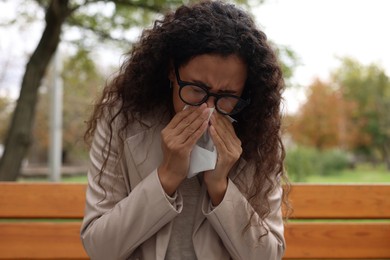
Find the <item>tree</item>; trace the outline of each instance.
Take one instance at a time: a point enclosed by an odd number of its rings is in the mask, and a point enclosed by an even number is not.
[[[370,137],[371,142],[363,143],[358,147],[358,151],[363,152],[372,156],[377,152],[381,155],[383,161],[387,164],[387,167],[390,171],[390,118],[389,114],[390,108],[390,79],[386,74],[383,68],[375,64],[365,66],[353,59],[349,58],[345,58],[341,60],[341,65],[337,70],[333,72],[333,79],[338,85],[345,95],[346,99],[353,101],[357,104],[355,115],[355,119],[359,118],[367,123],[360,130]]]
[[[102,39],[126,40],[122,33],[133,26],[142,24],[154,14],[183,2],[180,0],[157,0],[153,1],[143,0],[113,0],[109,1],[91,0],[80,1],[64,0],[35,0],[36,3],[45,10],[45,26],[39,42],[29,59],[26,66],[21,85],[20,94],[7,134],[4,153],[0,161],[0,181],[11,181],[17,179],[20,169],[22,160],[26,155],[32,139],[31,132],[35,116],[35,112],[38,96],[38,92],[41,82],[49,63],[59,44],[60,40],[61,32],[64,26],[76,27],[82,30],[82,33],[91,37],[84,36],[79,38],[86,40],[78,42],[84,44],[89,44],[94,41],[86,41],[92,37],[96,36]],[[32,14],[27,12],[29,18],[34,17],[35,13]],[[95,8],[100,5],[103,5],[107,8]],[[111,8],[111,12],[106,11]],[[24,1],[21,5],[25,5]]]
[[[72,10],[69,6],[68,0],[62,1],[51,1],[47,9],[45,18],[46,24],[42,37],[37,47],[26,65],[26,69],[24,74],[19,98],[12,118],[10,127],[7,134],[4,153],[0,161],[0,180],[15,180],[19,172],[22,161],[26,154],[29,145],[31,141],[31,129],[33,121],[38,89],[42,78],[51,58],[57,47],[60,40],[61,27],[65,20],[70,14]]]
[[[352,122],[351,118],[356,108],[356,103],[344,99],[342,93],[328,84],[317,79],[310,86],[306,103],[302,106],[297,115],[290,120],[289,132],[294,140],[299,144],[314,147],[319,150],[323,150],[329,148],[335,148],[350,149],[359,145],[364,144],[369,141],[368,137],[361,134],[359,131],[364,122],[356,120]]]
[[[0,124],[0,143],[2,143],[5,138],[6,132],[9,122],[9,120],[11,112],[11,107],[12,103],[10,99],[9,101],[9,98],[0,96],[0,122],[2,122],[2,124]]]

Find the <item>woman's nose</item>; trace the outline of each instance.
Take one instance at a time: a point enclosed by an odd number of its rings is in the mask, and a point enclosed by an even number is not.
[[[215,97],[211,96],[209,96],[208,100],[206,102],[208,108],[213,108],[215,105]]]

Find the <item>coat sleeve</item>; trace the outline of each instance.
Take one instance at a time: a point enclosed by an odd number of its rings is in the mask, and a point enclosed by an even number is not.
[[[88,186],[86,196],[86,202],[85,213],[81,229],[81,237],[85,250],[92,259],[127,259],[138,246],[153,235],[180,213],[182,206],[182,199],[180,195],[172,204],[167,198],[159,180],[156,169],[145,178],[130,192],[124,176],[131,173],[131,169],[123,162],[117,148],[119,140],[113,139],[110,153],[105,145],[108,135],[108,127],[99,121],[95,134],[90,153],[90,168],[88,174]],[[100,179],[98,174],[104,163],[104,157],[109,152],[108,160]]]
[[[285,250],[284,227],[281,210],[282,190],[280,186],[276,187],[268,199],[270,204],[271,211],[264,221],[263,227],[259,225],[260,219],[259,215],[249,203],[245,196],[241,193],[237,186],[229,178],[228,187],[223,200],[217,207],[212,209],[210,199],[204,199],[202,207],[203,213],[218,234],[229,253],[233,259],[247,260],[256,259],[282,259]],[[254,214],[249,229],[243,233],[244,228],[248,224],[251,214]],[[259,241],[259,238],[262,234],[265,234]]]

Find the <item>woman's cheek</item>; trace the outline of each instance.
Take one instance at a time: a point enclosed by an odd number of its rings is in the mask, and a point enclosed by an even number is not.
[[[175,87],[174,86],[172,101],[173,101],[173,105],[175,113],[177,113],[183,110],[185,106],[185,103],[180,99],[177,88]]]

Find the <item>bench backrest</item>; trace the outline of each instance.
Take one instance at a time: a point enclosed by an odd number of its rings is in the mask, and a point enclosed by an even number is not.
[[[285,234],[287,242],[286,258],[298,259],[307,258],[321,258],[360,259],[375,258],[379,259],[390,258],[390,185],[318,185],[307,184],[292,186],[290,199],[293,205],[294,211],[292,219],[286,226]]]
[[[285,236],[287,241],[286,259],[348,258],[353,259],[375,258],[379,259],[390,258],[390,185],[304,185],[294,184],[291,190],[290,197],[294,210],[291,220],[286,224]],[[82,247],[79,236],[80,226],[84,211],[86,184],[20,183],[0,183],[0,259],[48,259],[63,258],[70,259],[88,259]]]

